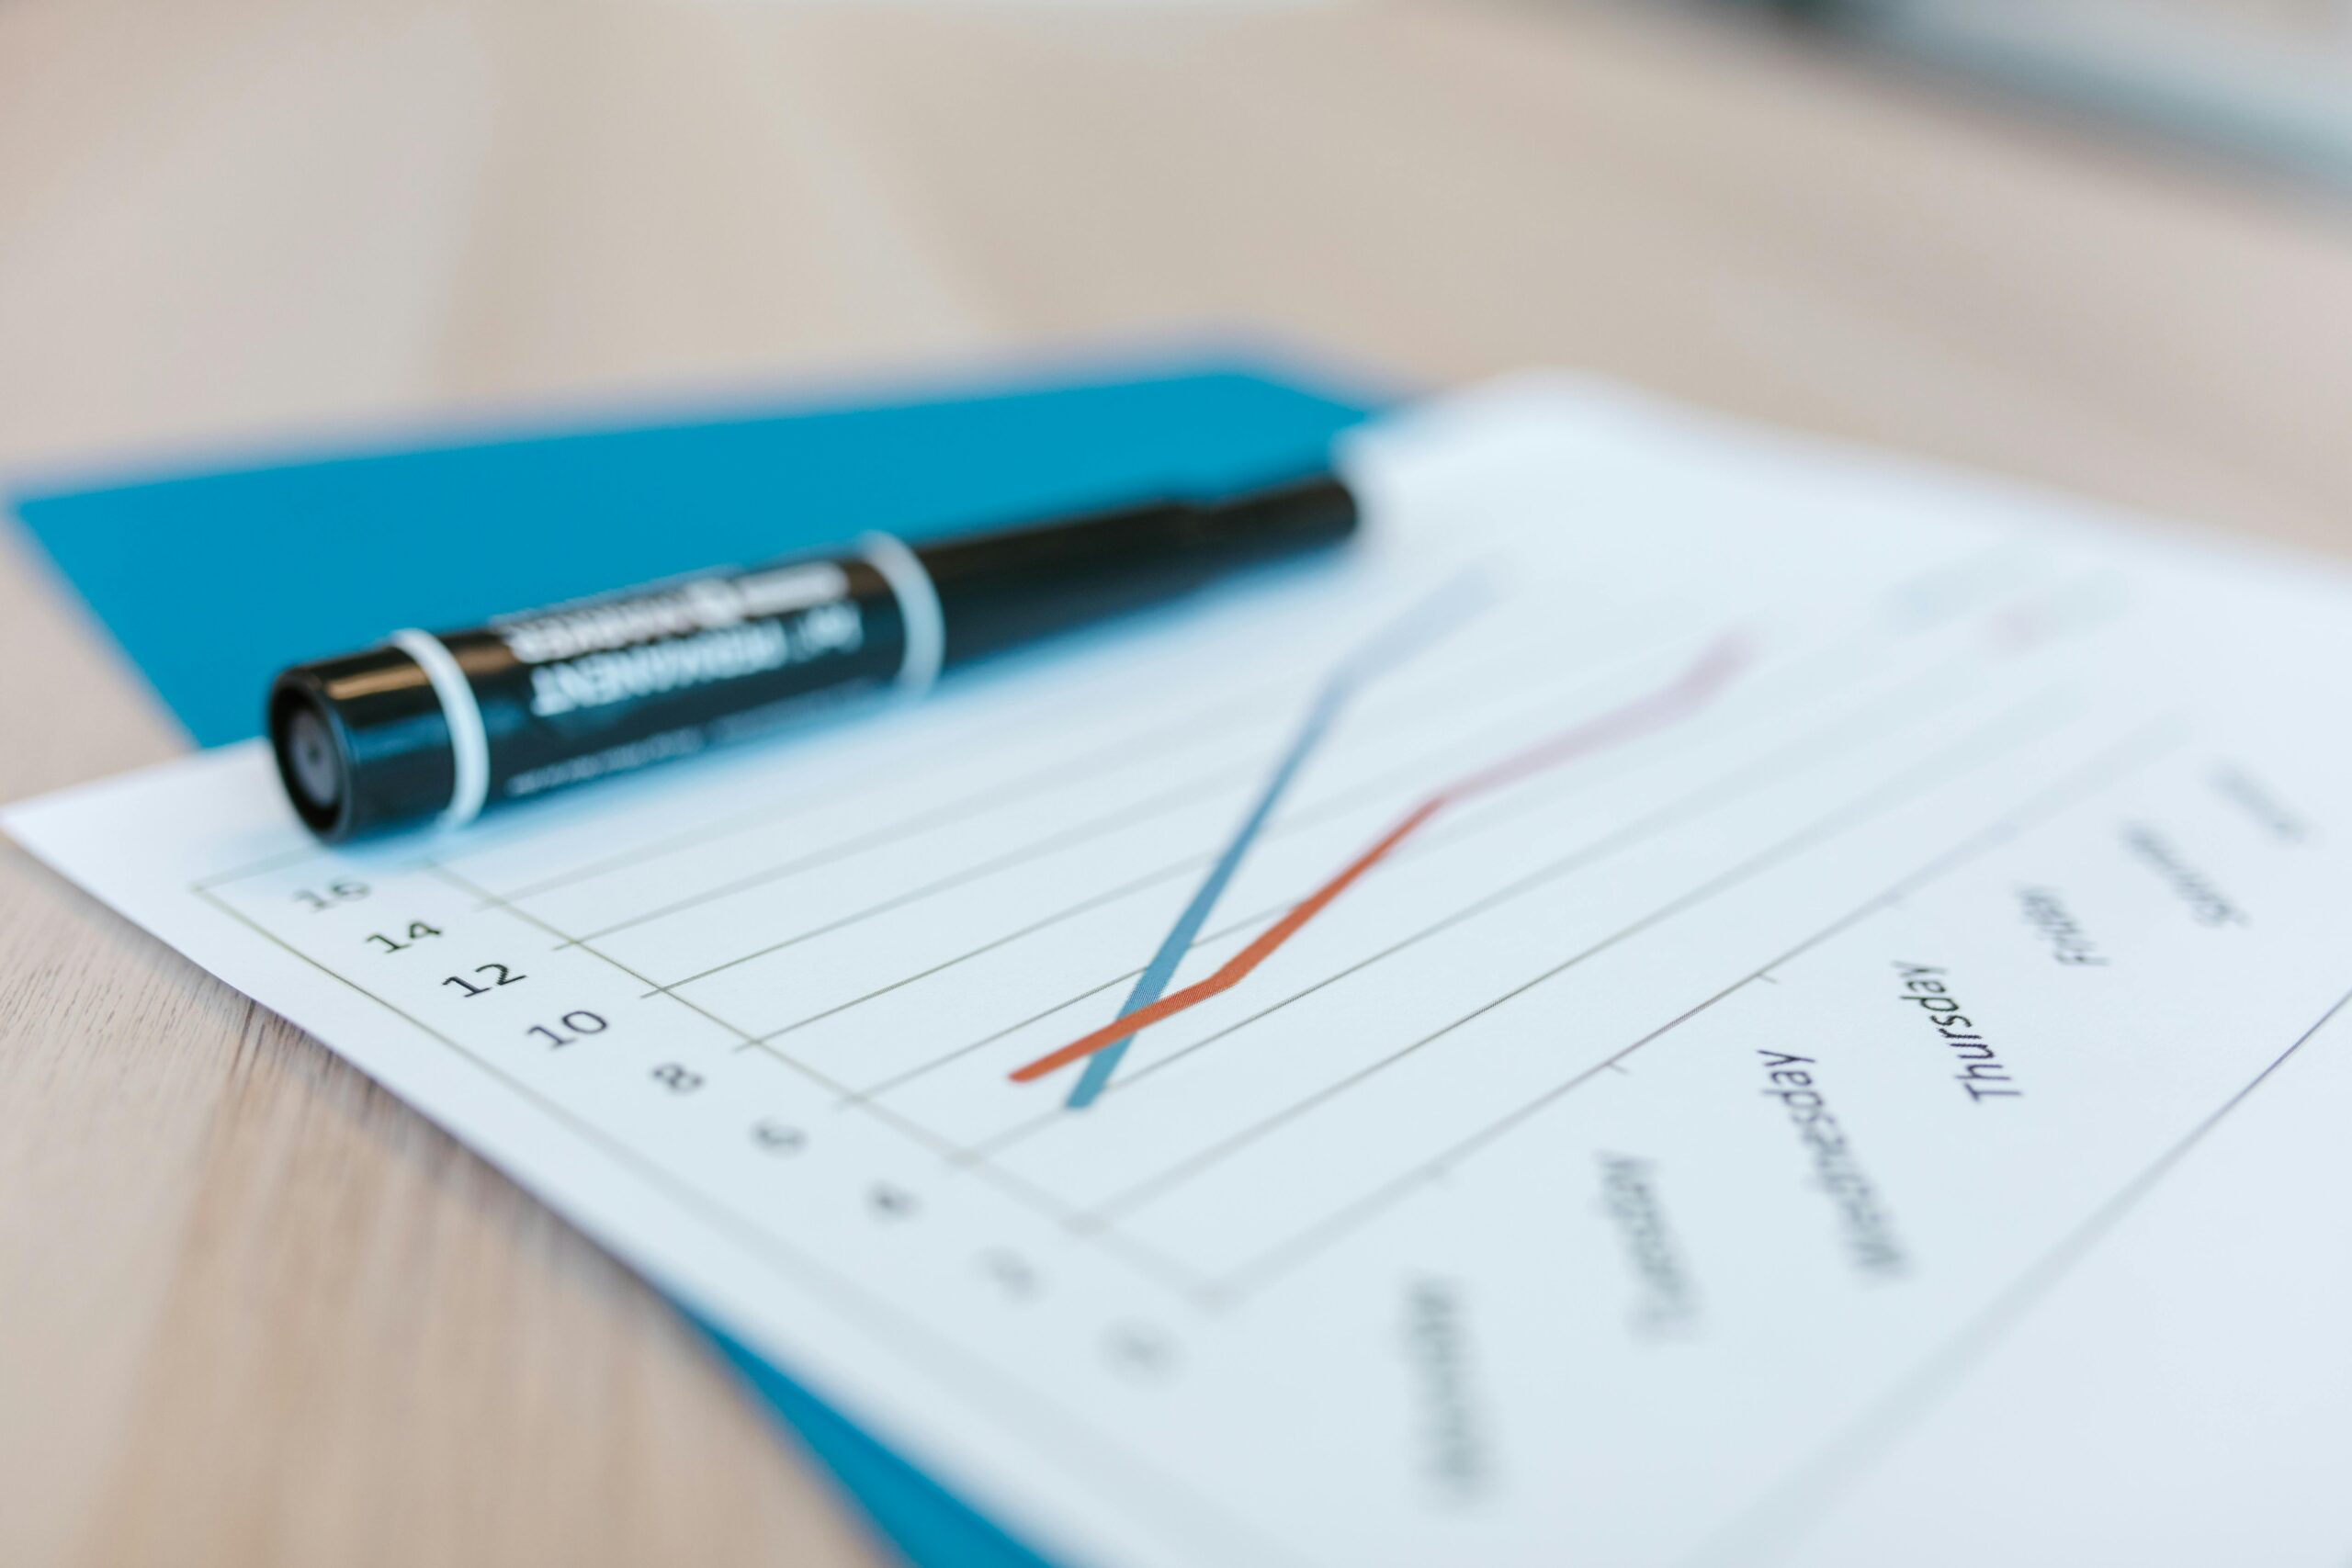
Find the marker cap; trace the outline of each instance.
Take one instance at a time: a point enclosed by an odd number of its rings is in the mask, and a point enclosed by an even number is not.
[[[323,837],[337,841],[378,828],[440,814],[452,799],[456,773],[450,727],[427,671],[408,652],[390,645],[286,670],[274,682],[267,704],[268,730],[289,801],[307,826]]]

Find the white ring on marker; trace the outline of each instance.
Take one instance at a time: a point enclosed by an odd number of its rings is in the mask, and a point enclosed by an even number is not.
[[[909,696],[921,696],[937,682],[944,654],[944,615],[932,577],[915,554],[898,537],[878,532],[861,536],[856,543],[864,558],[882,576],[890,588],[900,613],[904,637],[904,652],[897,682]]]
[[[485,805],[489,780],[489,751],[485,725],[474,693],[464,672],[444,643],[427,632],[413,628],[394,632],[386,642],[408,655],[423,669],[440,704],[449,730],[455,776],[450,801],[440,819],[446,829],[461,828],[478,817]]]

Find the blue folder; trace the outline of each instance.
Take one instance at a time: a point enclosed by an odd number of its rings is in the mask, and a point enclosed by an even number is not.
[[[259,733],[267,679],[284,664],[370,643],[398,626],[446,626],[715,564],[752,561],[877,528],[914,538],[1175,491],[1219,491],[1295,472],[1320,460],[1335,434],[1369,414],[1379,395],[1256,358],[1224,355],[1184,362],[1116,363],[684,420],[433,441],[231,469],[53,483],[16,497],[20,521],[133,665],[200,746],[219,745]],[[1041,1559],[722,1330],[705,1325],[713,1341],[909,1560],[926,1568],[1042,1568]]]

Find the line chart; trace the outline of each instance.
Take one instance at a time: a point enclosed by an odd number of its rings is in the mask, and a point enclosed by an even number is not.
[[[1446,784],[1414,806],[1387,831],[1209,976],[1139,1007],[1130,1004],[1111,1022],[1015,1069],[1009,1076],[1016,1083],[1032,1083],[1072,1064],[1123,1045],[1145,1028],[1198,1005],[1237,986],[1420,828],[1453,806],[1678,722],[1702,707],[1739,672],[1749,658],[1747,639],[1736,632],[1721,635],[1697,660],[1668,683],[1607,712],[1541,739],[1530,747]]]
[[[1302,722],[1266,785],[1149,961],[1118,1015],[1125,1019],[1156,1003],[1277,806],[1356,691],[1365,682],[1419,653],[1458,626],[1486,592],[1475,570],[1451,581],[1366,639],[1339,665],[1314,697]],[[1107,1085],[1126,1048],[1122,1038],[1094,1055],[1066,1103],[1073,1111],[1091,1106]]]

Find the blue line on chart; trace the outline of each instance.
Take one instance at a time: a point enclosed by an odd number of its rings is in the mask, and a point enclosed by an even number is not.
[[[1472,569],[1449,581],[1351,651],[1323,683],[1265,788],[1155,953],[1116,1016],[1123,1018],[1159,1000],[1231,879],[1293,781],[1359,687],[1433,644],[1458,626],[1488,595],[1482,575]],[[1069,1110],[1091,1107],[1106,1086],[1132,1041],[1122,1041],[1094,1054],[1066,1103]]]

